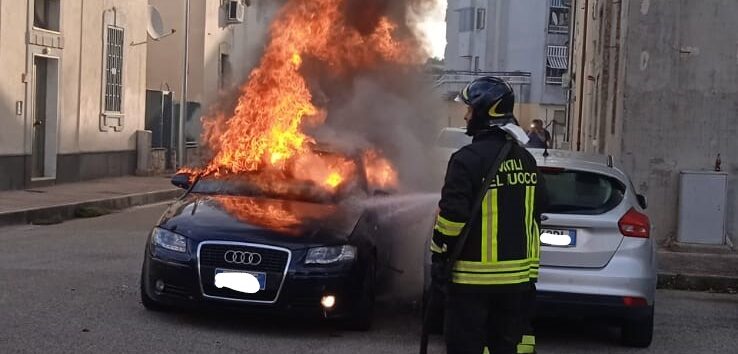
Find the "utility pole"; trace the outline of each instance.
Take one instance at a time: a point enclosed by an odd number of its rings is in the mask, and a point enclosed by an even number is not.
[[[189,37],[189,35],[190,0],[185,0],[184,36],[184,59],[180,107],[178,134],[177,152],[178,168],[183,168],[186,162],[185,151],[185,136],[184,131],[185,119],[187,111],[187,93],[188,81]]]

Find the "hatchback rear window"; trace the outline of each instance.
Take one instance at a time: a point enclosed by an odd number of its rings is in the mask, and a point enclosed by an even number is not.
[[[606,213],[614,208],[622,202],[626,190],[625,185],[612,177],[590,172],[559,169],[549,169],[544,167],[540,168],[545,178],[548,201],[548,206],[544,212],[548,213],[593,215]]]

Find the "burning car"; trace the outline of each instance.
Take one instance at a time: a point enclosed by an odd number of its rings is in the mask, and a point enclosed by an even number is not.
[[[370,325],[378,274],[385,250],[378,240],[377,216],[359,203],[351,203],[398,186],[398,175],[393,165],[371,141],[344,152],[325,150],[311,133],[330,120],[328,110],[341,100],[331,101],[331,93],[343,97],[348,92],[344,88],[356,78],[390,66],[421,65],[424,59],[417,40],[400,23],[406,16],[386,15],[394,6],[349,0],[287,0],[270,26],[270,35],[259,64],[240,88],[234,108],[226,110],[213,109],[204,117],[201,144],[209,158],[202,167],[180,169],[173,182],[188,192],[169,208],[154,228],[147,243],[141,281],[141,299],[147,309],[160,309],[178,305],[212,305],[240,309],[313,313],[329,318],[345,318],[352,327],[363,329]],[[343,83],[334,91],[328,90],[331,82]]]
[[[383,192],[371,189],[365,163],[357,163],[359,169],[354,180],[333,193],[312,183],[291,181],[280,187],[256,182],[251,176],[204,177],[192,180],[188,174],[175,175],[172,183],[188,190],[181,198],[167,209],[148,239],[141,278],[141,300],[146,309],[159,310],[175,307],[216,306],[248,310],[293,313],[345,320],[347,326],[357,329],[367,329],[371,323],[380,260],[388,250],[378,237],[379,227],[375,213],[352,200]],[[258,281],[256,289],[248,291],[248,281]]]

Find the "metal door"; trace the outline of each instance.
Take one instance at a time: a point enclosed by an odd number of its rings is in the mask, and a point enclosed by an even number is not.
[[[34,100],[32,130],[32,177],[44,177],[45,173],[46,133],[47,119],[47,109],[48,67],[47,62],[50,59],[36,56],[33,63],[34,81]]]

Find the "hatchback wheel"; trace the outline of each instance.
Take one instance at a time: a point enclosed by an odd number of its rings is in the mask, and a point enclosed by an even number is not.
[[[644,348],[650,346],[652,341],[654,320],[654,311],[652,306],[649,316],[634,319],[630,319],[625,321],[622,326],[621,333],[621,338],[623,343],[628,346]]]

